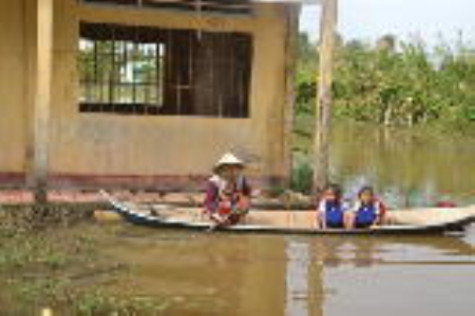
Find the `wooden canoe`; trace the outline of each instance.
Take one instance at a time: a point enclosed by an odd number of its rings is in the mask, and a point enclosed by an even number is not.
[[[463,208],[438,209],[432,208],[412,210],[388,211],[388,218],[389,224],[369,229],[316,229],[315,224],[315,211],[307,211],[251,210],[243,223],[226,227],[221,227],[217,230],[224,231],[246,233],[327,235],[394,235],[443,234],[449,232],[460,232],[474,220],[475,206]],[[213,227],[213,223],[205,216],[200,208],[182,208],[165,205],[143,205],[119,201],[106,193],[102,193],[113,210],[128,222],[139,225],[153,227],[209,231]]]

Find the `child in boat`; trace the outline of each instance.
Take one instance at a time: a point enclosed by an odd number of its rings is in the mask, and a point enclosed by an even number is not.
[[[385,207],[383,203],[378,199],[375,196],[373,188],[369,186],[365,186],[360,189],[358,195],[357,200],[351,210],[349,220],[349,225],[353,228],[368,228],[373,226],[378,225],[383,223],[385,211]]]
[[[323,192],[323,196],[320,201],[318,205],[317,212],[317,227],[322,229],[331,228],[343,228],[347,227],[347,216],[346,214],[347,208],[342,200],[342,191],[339,185],[334,184],[330,184]]]
[[[205,201],[205,212],[209,215],[210,219],[219,226],[232,225],[237,223],[243,219],[249,210],[251,189],[242,173],[244,167],[244,163],[231,153],[227,153],[219,160],[214,169],[214,175],[208,180]]]

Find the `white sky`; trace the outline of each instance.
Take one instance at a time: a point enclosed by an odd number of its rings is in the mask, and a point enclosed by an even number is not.
[[[394,34],[399,38],[406,39],[415,37],[421,38],[430,45],[437,43],[441,35],[445,41],[455,42],[462,34],[464,42],[475,43],[475,0],[339,0],[339,22],[338,29],[345,39],[359,39],[372,41],[385,34]],[[312,39],[317,39],[320,9],[319,5],[305,5],[301,17],[301,29],[310,33]]]

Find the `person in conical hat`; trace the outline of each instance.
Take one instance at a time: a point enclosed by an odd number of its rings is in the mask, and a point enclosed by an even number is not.
[[[230,152],[227,152],[221,157],[215,165],[214,168],[215,173],[219,173],[219,169],[223,167],[227,167],[232,166],[239,168],[243,168],[245,165],[243,161]]]
[[[251,189],[243,173],[245,167],[245,163],[229,151],[220,158],[213,168],[213,175],[208,179],[205,200],[205,212],[209,215],[211,220],[217,224],[222,226],[235,224],[241,221],[245,216],[249,210]]]

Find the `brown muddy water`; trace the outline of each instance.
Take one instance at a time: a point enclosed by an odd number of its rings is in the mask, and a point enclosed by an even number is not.
[[[475,311],[475,227],[472,227],[465,237],[374,238],[341,238],[249,235],[203,234],[186,234],[174,232],[158,232],[147,229],[131,228],[115,247],[108,250],[121,260],[134,266],[134,273],[127,279],[118,282],[118,289],[132,293],[143,293],[171,297],[165,312],[176,315],[349,315],[410,315],[414,314],[425,315],[473,315]]]
[[[113,315],[327,315],[474,315],[475,308],[475,225],[464,236],[414,237],[321,237],[246,235],[215,233],[195,233],[137,227],[123,223],[93,225],[86,230],[96,239],[100,255],[110,263],[127,268],[109,274],[105,271],[73,279],[71,285],[93,293],[98,289],[103,293],[115,297],[156,299],[159,303],[156,308],[136,313],[120,313]],[[38,315],[41,303],[34,309],[19,309],[19,305],[29,304],[20,300],[15,302],[3,301],[2,315]],[[71,302],[54,305],[53,309],[57,315],[81,314],[78,309],[67,309]],[[0,294],[9,290],[2,287]],[[89,311],[83,315],[96,315]],[[110,315],[103,312],[97,315]]]
[[[57,240],[79,231],[90,238],[88,244],[98,261],[101,273],[83,273],[84,277],[69,278],[69,285],[94,293],[98,289],[114,297],[157,299],[159,303],[156,308],[134,314],[141,315],[417,315],[475,315],[475,223],[461,236],[417,237],[323,237],[244,235],[217,233],[193,233],[137,227],[124,223],[109,224],[91,224],[85,229],[80,226],[62,232],[53,238]],[[335,129],[331,163],[333,178],[343,184],[349,197],[363,184],[372,183],[391,207],[406,205],[430,205],[440,200],[451,200],[461,204],[475,204],[475,139],[421,132],[395,131],[358,126],[340,126]],[[38,315],[40,306],[49,305],[48,299],[31,309],[22,309],[29,303],[20,296],[13,300],[5,299],[10,289],[4,286],[0,290],[0,315]],[[55,304],[53,299],[52,304],[55,315],[68,315],[78,313],[78,309],[69,308],[74,302]],[[4,271],[0,270],[1,284],[9,284],[4,280],[22,277],[15,269]],[[67,263],[55,270],[54,275],[71,265]],[[107,270],[110,265],[121,268],[109,274]],[[84,308],[83,314],[94,315],[93,309]],[[82,305],[92,305],[90,297]]]
[[[377,126],[365,124],[339,124],[334,125],[332,136],[330,165],[332,181],[342,184],[347,198],[352,198],[359,188],[365,184],[373,185],[378,193],[390,207],[413,206],[425,206],[432,205],[441,200],[449,200],[461,205],[475,204],[475,136],[465,136],[458,134],[444,133],[429,129],[406,129],[384,128]],[[308,139],[299,139],[295,142],[300,150],[295,156],[296,165],[309,162],[309,150],[311,146]]]

